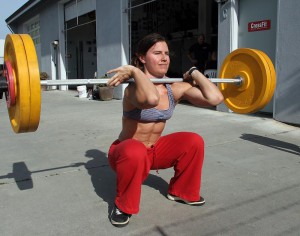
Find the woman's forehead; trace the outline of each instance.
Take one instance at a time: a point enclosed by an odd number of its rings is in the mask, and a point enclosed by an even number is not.
[[[168,46],[166,42],[162,41],[156,43],[148,50],[155,51],[168,51]]]

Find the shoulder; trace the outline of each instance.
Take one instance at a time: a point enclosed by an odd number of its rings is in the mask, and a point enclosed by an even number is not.
[[[129,83],[127,87],[126,87],[124,91],[123,104],[123,109],[124,111],[128,111],[133,109],[136,108],[132,103],[131,99],[134,95],[133,96],[135,89],[135,83]]]
[[[125,95],[129,95],[130,93],[134,92],[134,91],[136,88],[134,81],[133,83],[129,83],[125,89],[124,92]]]
[[[174,82],[176,83],[172,83],[171,86],[172,91],[175,101],[177,101],[177,102],[181,99],[185,92],[186,91],[192,87],[192,85],[190,83],[186,82]]]

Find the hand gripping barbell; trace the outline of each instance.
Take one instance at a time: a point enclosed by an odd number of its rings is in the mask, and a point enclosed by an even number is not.
[[[4,52],[4,66],[3,75],[0,80],[0,94],[1,98],[5,94],[11,125],[15,133],[32,132],[38,128],[40,118],[41,106],[41,85],[66,85],[103,84],[107,83],[107,79],[88,79],[56,80],[40,81],[40,76],[38,62],[34,44],[30,36],[26,34],[10,34],[6,36]],[[257,112],[267,105],[273,96],[276,84],[276,77],[274,67],[269,57],[263,52],[259,50],[246,48],[241,48],[232,52],[225,58],[220,71],[219,78],[209,78],[213,83],[219,83],[219,87],[224,97],[224,102],[231,111],[243,114]],[[162,79],[152,79],[153,83],[171,83],[181,81],[183,79],[166,78]]]

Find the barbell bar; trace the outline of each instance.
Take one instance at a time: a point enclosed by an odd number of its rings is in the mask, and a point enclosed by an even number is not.
[[[59,80],[44,80],[40,81],[40,84],[44,86],[53,86],[72,85],[92,85],[103,84],[107,84],[107,83],[109,79],[106,79],[102,78],[100,79],[79,79]],[[211,82],[216,83],[234,83],[238,85],[238,84],[242,83],[243,78],[239,78],[229,79],[230,78],[224,79],[212,78],[208,78]],[[152,83],[168,83],[181,82],[184,80],[181,78],[164,78],[160,79],[156,78],[150,79]],[[122,83],[129,83],[134,82],[134,79],[130,79],[125,82]]]
[[[7,106],[11,125],[15,133],[33,132],[38,128],[41,110],[41,85],[51,86],[70,85],[106,84],[109,79],[81,79],[59,80],[40,80],[40,76],[38,62],[34,44],[30,36],[26,34],[8,34],[5,41],[4,56],[4,71],[3,75],[0,79],[0,97],[4,92],[7,102]],[[224,102],[228,108],[234,112],[243,114],[254,113],[260,110],[269,103],[273,96],[276,85],[276,80],[275,69],[269,57],[263,52],[257,49],[241,48],[230,53],[225,59],[220,70],[219,78],[209,78],[212,83],[219,83],[219,87],[224,97]],[[165,78],[161,79],[150,79],[154,83],[171,83],[184,81],[180,78]],[[131,78],[128,82],[134,82]]]

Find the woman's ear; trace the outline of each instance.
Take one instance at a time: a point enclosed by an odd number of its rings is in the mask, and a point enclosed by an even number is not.
[[[143,58],[146,58],[142,55],[141,55],[137,57],[139,58],[138,59],[144,64],[145,64],[145,59]]]

